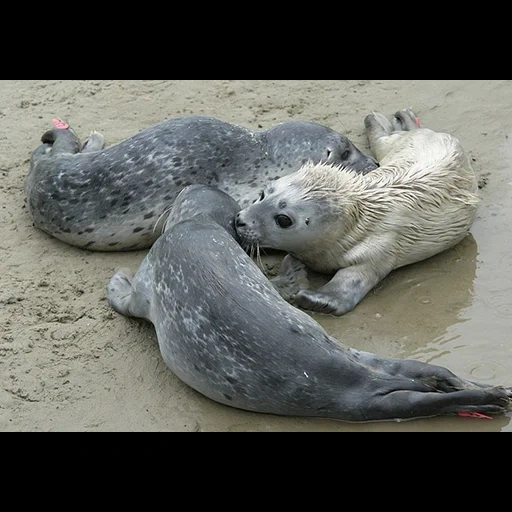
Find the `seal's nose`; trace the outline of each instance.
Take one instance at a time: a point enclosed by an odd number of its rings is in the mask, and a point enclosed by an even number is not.
[[[239,213],[236,218],[236,228],[238,229],[246,227],[247,225],[242,219],[241,213]]]

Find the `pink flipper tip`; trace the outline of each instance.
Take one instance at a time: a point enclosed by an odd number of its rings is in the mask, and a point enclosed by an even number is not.
[[[482,414],[476,413],[459,413],[458,416],[463,418],[467,418],[485,420],[493,420],[493,418]]]
[[[416,122],[417,127],[421,129],[421,122],[419,118],[416,118],[415,122]]]
[[[71,127],[69,125],[60,120],[56,118],[52,120],[52,122],[57,129],[63,130],[67,130]]]

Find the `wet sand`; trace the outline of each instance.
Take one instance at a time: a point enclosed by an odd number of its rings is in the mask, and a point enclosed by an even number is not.
[[[355,312],[341,319],[317,317],[327,330],[347,345],[384,356],[416,359],[444,366],[463,377],[512,387],[512,259],[510,255],[512,210],[512,80],[374,80],[260,81],[256,80],[172,81],[121,81],[1,80],[0,89],[0,431],[289,431],[324,432],[495,431],[512,432],[512,415],[490,421],[444,418],[398,424],[351,425],[329,421],[277,418],[231,410],[203,398],[176,379],[162,362],[152,326],[115,315],[105,301],[105,286],[118,267],[137,268],[146,253],[94,254],[69,247],[34,229],[24,203],[23,188],[32,152],[55,116],[67,119],[83,138],[94,128],[104,133],[109,144],[115,144],[165,119],[191,114],[210,115],[254,129],[267,128],[289,119],[309,120],[325,124],[348,135],[362,150],[369,150],[363,131],[363,117],[374,109],[388,114],[408,106],[417,111],[425,127],[454,134],[460,139],[487,185],[482,191],[482,206],[471,236],[457,248],[426,262],[396,272],[378,287]]]

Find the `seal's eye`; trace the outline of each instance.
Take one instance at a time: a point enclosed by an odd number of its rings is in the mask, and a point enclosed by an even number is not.
[[[264,190],[261,194],[260,199],[260,201],[263,201],[264,200],[266,196]]]
[[[346,150],[343,154],[342,153],[341,160],[345,161],[346,159],[347,161],[350,156],[350,150]]]
[[[293,221],[288,216],[284,215],[280,215],[275,218],[275,219],[278,226],[283,229],[288,229],[293,226]]]

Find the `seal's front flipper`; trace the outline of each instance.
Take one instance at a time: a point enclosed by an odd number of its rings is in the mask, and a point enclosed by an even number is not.
[[[294,304],[298,307],[308,311],[337,316],[342,316],[353,311],[358,304],[392,271],[394,265],[388,265],[386,270],[378,273],[373,269],[371,265],[359,265],[340,270],[332,280],[325,286],[321,288],[318,292],[302,291],[294,298]]]
[[[289,255],[283,260],[278,276],[270,281],[272,284],[280,294],[282,298],[289,302],[302,290],[309,288],[309,284],[306,266],[302,262]]]
[[[132,286],[133,276],[130,271],[126,270],[118,272],[111,280],[107,288],[108,296],[108,302],[115,311],[122,315],[130,317],[133,316],[130,312],[130,303],[132,296]]]
[[[151,265],[150,258],[146,258],[143,262],[135,278],[130,270],[124,269],[120,270],[111,280],[107,288],[107,294],[108,302],[115,311],[124,316],[144,319],[151,322],[151,298],[153,294],[150,284],[152,280],[148,277],[151,271]]]

